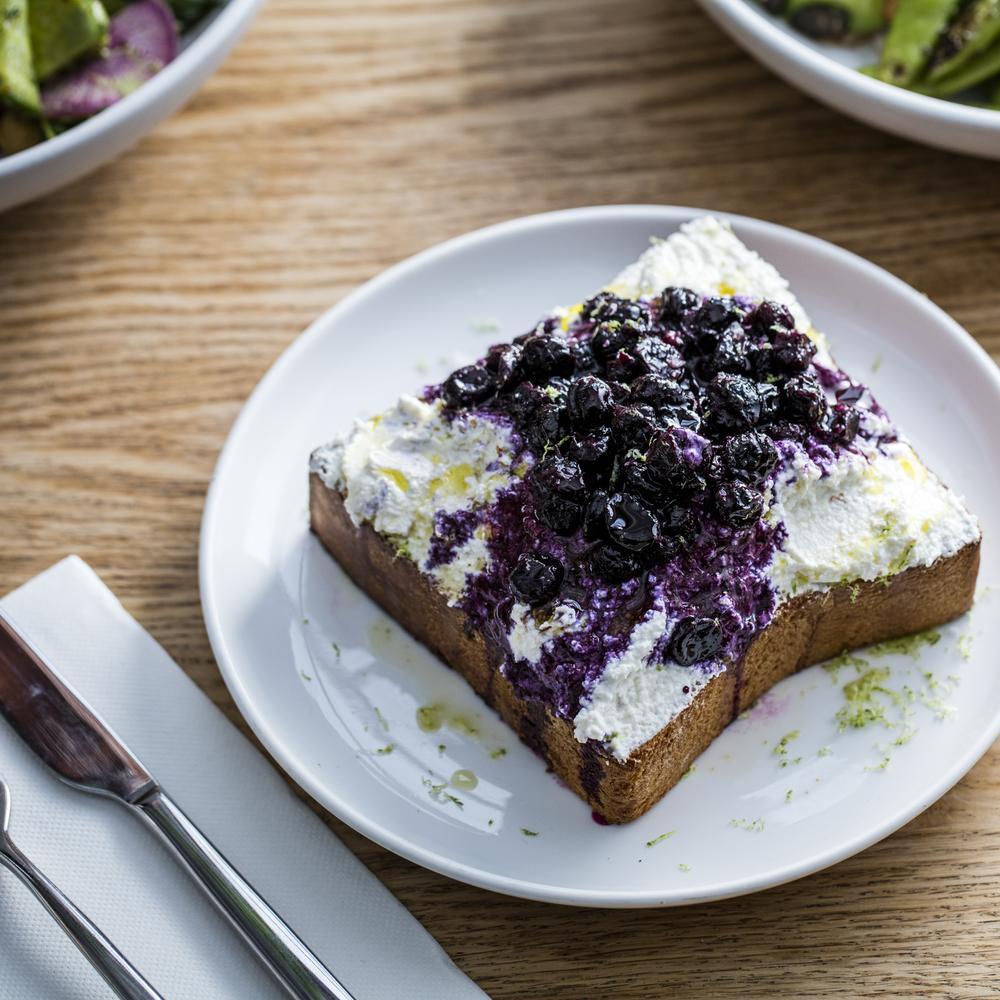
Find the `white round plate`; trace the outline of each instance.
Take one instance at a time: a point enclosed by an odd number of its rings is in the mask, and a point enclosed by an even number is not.
[[[642,251],[651,236],[665,236],[697,212],[683,207],[623,206],[579,209],[522,219],[468,234],[406,260],[348,296],[292,344],[254,391],[230,433],[209,492],[201,535],[201,591],[208,632],[230,692],[257,735],[286,771],[323,806],[374,841],[428,868],[489,889],[542,900],[601,906],[654,906],[687,903],[751,892],[819,870],[880,840],[934,802],[982,756],[1000,731],[1000,677],[991,654],[1000,644],[1000,620],[987,593],[971,617],[942,629],[942,639],[917,656],[871,657],[892,670],[886,683],[909,713],[906,726],[837,731],[850,665],[838,677],[818,666],[781,683],[747,717],[734,723],[698,761],[695,770],[644,817],[625,827],[600,826],[580,799],[564,788],[457,676],[411,639],[354,587],[308,531],[307,462],[311,450],[353,421],[482,354],[489,343],[520,334],[555,305],[584,299]],[[1000,475],[992,434],[1000,404],[1000,376],[989,358],[956,324],[926,299],[873,264],[817,239],[767,223],[733,216],[736,233],[784,272],[848,370],[868,379],[935,469],[963,492],[981,516],[986,540],[981,582],[997,582]],[[445,726],[427,733],[417,723],[420,706],[444,705]],[[479,784],[472,792],[447,784],[456,770],[473,770]],[[883,695],[890,718],[905,710]]]
[[[852,117],[889,132],[920,142],[957,152],[1000,159],[1000,111],[922,95],[889,85],[860,73],[859,69],[877,62],[878,44],[846,45],[816,42],[791,28],[786,22],[765,12],[755,0],[699,0],[708,14],[740,45],[767,67],[816,99]]]
[[[0,158],[0,211],[43,196],[82,177],[118,156],[189,99],[210,74],[216,70],[248,25],[264,0],[225,0],[221,7],[182,38],[182,49],[176,59],[145,84],[107,109],[51,139],[18,153]]]

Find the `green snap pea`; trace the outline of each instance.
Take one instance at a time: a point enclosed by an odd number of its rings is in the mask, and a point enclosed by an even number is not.
[[[904,86],[913,82],[925,68],[940,34],[947,28],[962,0],[900,0],[892,19],[877,69],[873,75],[886,82]]]
[[[927,84],[919,89],[923,92],[940,97],[950,96],[980,85],[1000,73],[1000,42],[991,48],[980,53],[966,62],[959,70],[942,80]]]
[[[41,109],[39,91],[32,67],[32,59],[28,21],[27,0],[0,0],[0,100],[35,115],[40,114]]]
[[[885,23],[883,0],[788,0],[786,11],[787,19],[794,28],[815,39],[832,40],[870,34],[880,29]]]
[[[932,84],[956,73],[965,65],[990,48],[1000,36],[1000,0],[969,0],[939,38],[930,56],[927,80]]]

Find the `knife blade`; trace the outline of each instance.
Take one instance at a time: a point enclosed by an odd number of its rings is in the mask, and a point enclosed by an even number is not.
[[[0,612],[0,713],[30,748],[62,779],[81,790],[110,796],[124,803],[155,830],[187,871],[204,890],[290,995],[301,1000],[354,1000],[353,996],[172,800],[145,767],[85,702],[56,674],[4,614]]]

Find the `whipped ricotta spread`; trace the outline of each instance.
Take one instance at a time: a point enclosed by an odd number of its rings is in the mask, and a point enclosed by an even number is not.
[[[309,467],[329,486],[345,494],[345,508],[355,524],[368,523],[423,569],[427,569],[436,516],[488,505],[513,479],[511,464],[514,452],[508,432],[499,424],[470,414],[444,419],[440,401],[429,403],[405,394],[392,407],[369,419],[356,421],[350,433],[314,451]],[[484,571],[489,559],[485,530],[480,526],[448,562],[429,570],[453,604],[462,595],[467,575]]]
[[[608,663],[588,702],[584,705],[574,719],[574,734],[579,742],[591,739],[606,741],[617,759],[624,760],[637,748],[655,736],[666,723],[687,707],[712,678],[725,670],[723,662],[713,664],[706,669],[693,670],[656,657],[655,650],[674,623],[661,611],[653,611],[633,629],[627,649]]]
[[[856,580],[872,580],[949,556],[979,537],[978,524],[959,498],[931,473],[880,410],[861,407],[863,435],[828,462],[819,464],[801,447],[786,457],[767,496],[767,522],[782,524],[783,537],[766,572],[778,604],[796,594]],[[355,524],[369,523],[435,579],[453,605],[460,601],[471,578],[490,569],[489,528],[481,521],[444,561],[432,563],[432,543],[438,516],[485,509],[525,471],[511,467],[516,457],[510,433],[501,422],[466,413],[444,416],[441,404],[404,396],[394,406],[312,454],[311,469],[346,496],[345,506]],[[610,657],[600,676],[583,697],[572,721],[577,740],[604,740],[618,759],[625,760],[687,707],[706,684],[726,667],[722,661],[691,668],[672,663],[663,653],[663,639],[676,623],[655,606],[634,626],[624,651]],[[689,288],[700,294],[775,300],[783,304],[818,345],[816,363],[835,369],[823,339],[779,272],[741,242],[725,222],[708,217],[692,221],[666,239],[657,241],[605,288],[626,299],[654,296],[670,285]],[[538,664],[550,643],[584,625],[574,605],[560,602],[546,614],[517,602],[512,609],[507,639],[514,663]],[[561,312],[565,327],[579,306]]]
[[[824,589],[845,582],[876,579],[915,566],[929,566],[939,558],[951,555],[980,536],[977,522],[957,496],[926,468],[906,441],[897,441],[842,454],[830,469],[822,469],[801,452],[782,472],[773,490],[774,499],[767,516],[783,523],[786,536],[770,567],[770,576],[779,594],[787,597],[803,591]]]

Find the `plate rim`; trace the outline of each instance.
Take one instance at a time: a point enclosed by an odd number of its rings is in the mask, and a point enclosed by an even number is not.
[[[520,898],[561,904],[607,908],[633,908],[679,906],[731,898],[782,885],[830,867],[883,840],[916,817],[958,783],[1000,737],[1000,702],[992,720],[934,785],[925,789],[908,807],[834,849],[816,853],[770,872],[701,886],[695,890],[648,890],[634,891],[579,889],[500,875],[455,860],[409,841],[406,837],[367,818],[354,804],[327,788],[285,748],[284,739],[249,696],[228,644],[212,584],[215,522],[224,514],[220,502],[221,484],[245,431],[267,390],[280,379],[302,351],[359,300],[376,295],[399,276],[467,246],[520,231],[581,219],[616,221],[661,215],[668,226],[707,213],[730,222],[746,231],[768,233],[793,242],[805,243],[835,258],[873,269],[879,278],[933,318],[982,371],[1000,400],[1000,371],[982,346],[940,307],[891,272],[849,250],[797,229],[743,215],[676,205],[626,204],[587,206],[534,214],[492,224],[448,239],[401,260],[361,284],[320,315],[282,351],[249,394],[228,433],[212,474],[201,519],[199,546],[199,589],[205,627],[223,680],[243,719],[286,775],[330,813],[367,838],[415,864],[470,885]]]

